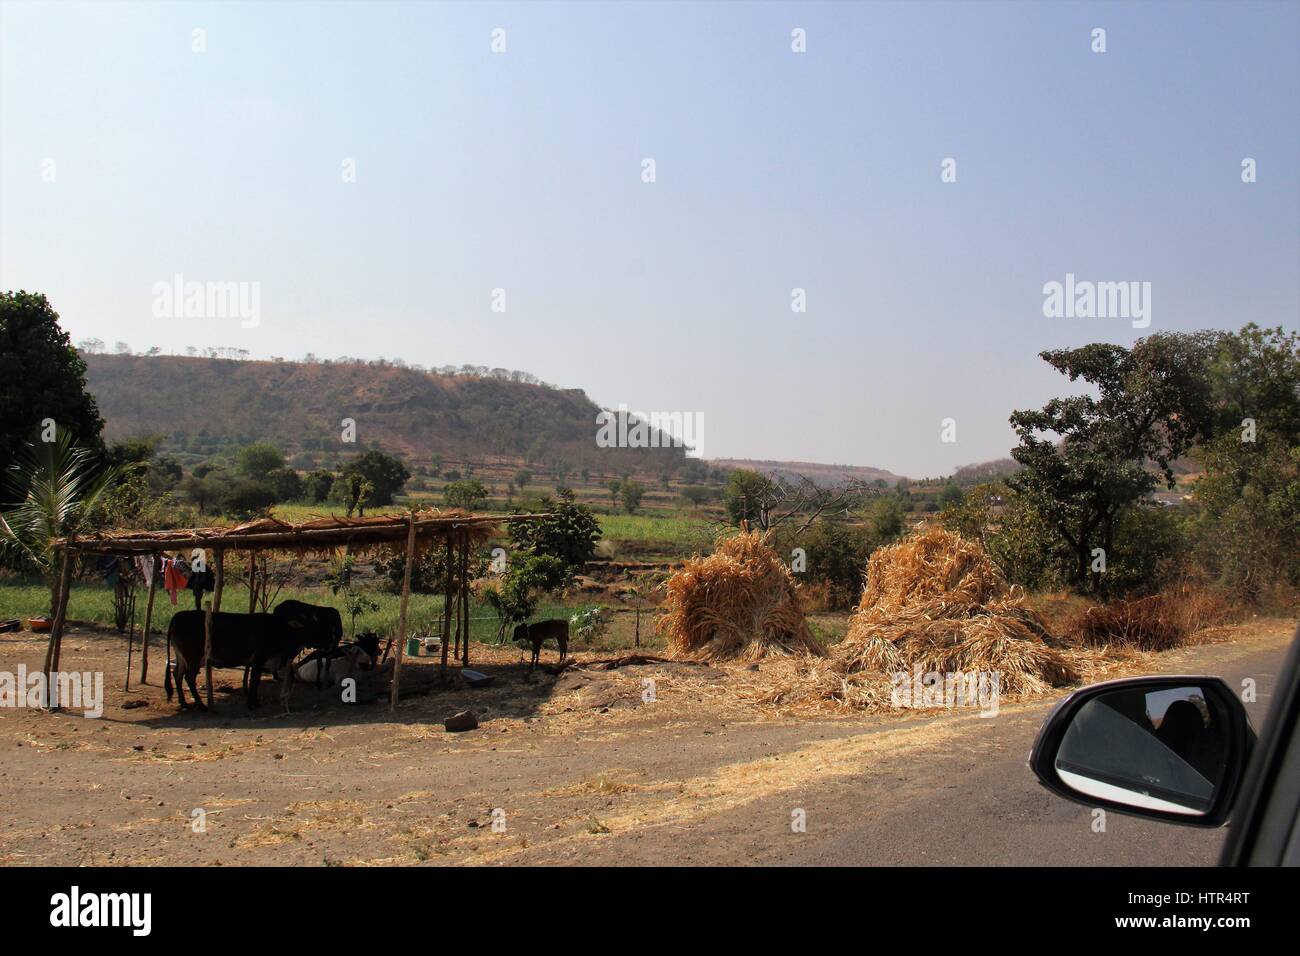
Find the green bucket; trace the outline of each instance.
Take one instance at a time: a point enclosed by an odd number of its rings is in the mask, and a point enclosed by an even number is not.
[[[419,656],[421,643],[419,637],[408,637],[406,652],[408,656]]]

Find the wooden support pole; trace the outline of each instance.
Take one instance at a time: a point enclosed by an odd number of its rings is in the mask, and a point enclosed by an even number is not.
[[[204,603],[204,631],[205,635],[204,650],[206,690],[205,692],[207,708],[211,711],[213,704],[212,669],[211,662],[213,614],[211,598]],[[177,674],[177,681],[181,676]]]
[[[206,605],[205,616],[205,676],[207,705],[210,711],[213,707],[213,685],[211,656],[212,652],[212,636],[213,614],[219,611],[224,582],[224,549],[215,549],[215,577],[213,597]]]
[[[446,535],[445,588],[443,622],[441,645],[441,657],[440,674],[445,677],[448,661],[448,657],[451,638],[451,621],[452,605],[455,593],[454,588],[454,547],[452,531],[448,531]]]
[[[464,622],[462,652],[462,665],[468,667],[470,663],[469,652],[470,628],[469,601],[469,594],[467,584],[469,552],[469,532],[466,528],[462,533],[462,544],[460,570],[458,586],[460,595],[461,613]]]
[[[158,567],[159,563],[156,555],[150,555],[150,581],[143,635],[142,652],[142,667],[140,679],[141,683],[147,683],[149,644],[152,614],[155,598],[158,575]]]
[[[256,551],[249,550],[249,560],[248,573],[250,597],[249,602],[249,614],[255,613],[257,600],[257,582]]]
[[[214,596],[213,598],[214,612],[219,612],[221,608],[222,597],[224,581],[224,549],[217,549],[215,552],[215,564]]]
[[[400,677],[406,639],[407,619],[412,568],[415,558],[416,528],[414,510],[410,517],[399,613],[397,655],[395,659],[390,692],[390,711],[395,711],[400,695]]]
[[[66,611],[70,586],[72,560],[71,547],[63,548],[63,560],[55,594],[54,616],[45,663],[45,684],[48,697],[46,702],[50,710],[59,710],[56,691],[57,683],[54,676],[60,666],[61,641],[66,619]]]
[[[124,687],[124,692],[129,692],[129,685],[132,660],[135,624],[134,601],[132,600],[131,618],[128,627],[128,656],[125,670]]]

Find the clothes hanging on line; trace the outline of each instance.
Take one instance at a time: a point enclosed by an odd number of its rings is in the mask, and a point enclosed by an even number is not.
[[[177,604],[177,592],[188,587],[188,576],[180,570],[181,560],[164,557],[162,561],[163,565],[163,585],[168,594],[172,605]]]

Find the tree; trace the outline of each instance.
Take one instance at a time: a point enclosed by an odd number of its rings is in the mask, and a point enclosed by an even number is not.
[[[350,638],[355,636],[357,617],[365,613],[372,613],[380,609],[380,604],[364,592],[355,587],[353,580],[355,555],[347,554],[331,560],[331,571],[325,581],[334,595],[342,595],[345,610],[350,620]]]
[[[318,504],[325,501],[328,497],[335,478],[334,474],[326,469],[315,469],[306,476],[303,483],[303,496],[311,503]]]
[[[488,579],[479,592],[479,600],[493,609],[499,618],[498,638],[504,634],[509,626],[526,621],[534,612],[541,596],[564,585],[570,576],[563,560],[550,555],[528,554],[512,563],[504,575],[495,579]]]
[[[259,442],[243,447],[236,455],[236,463],[240,472],[253,480],[260,481],[266,479],[272,471],[285,468],[284,456],[280,449],[271,443]]]
[[[875,547],[891,543],[901,536],[904,526],[905,514],[903,504],[896,495],[881,495],[873,500],[867,510],[867,521],[873,535]]]
[[[704,504],[715,499],[717,495],[716,490],[703,485],[687,485],[681,489],[681,496],[694,507],[698,508]]]
[[[221,496],[222,507],[228,514],[241,519],[247,519],[262,513],[275,504],[276,498],[273,490],[267,482],[240,477],[226,487]]]
[[[342,475],[346,477],[358,476],[371,483],[373,490],[369,504],[377,506],[389,505],[410,477],[410,473],[400,459],[372,449],[351,460],[343,469]]]
[[[600,536],[600,524],[589,508],[576,503],[574,493],[569,489],[561,489],[557,494],[557,500],[543,499],[542,504],[547,513],[539,520],[528,522],[513,522],[509,526],[511,541],[517,550],[555,557],[564,562],[567,569],[578,566],[592,559],[595,555],[596,543]]]
[[[765,528],[764,517],[774,498],[775,488],[771,479],[755,471],[747,469],[735,469],[730,474],[723,495],[724,507],[732,524],[738,525],[743,521],[748,521],[756,527]]]
[[[21,447],[5,475],[6,498],[16,504],[0,516],[0,541],[34,566],[45,579],[51,594],[51,615],[55,609],[54,595],[57,575],[54,540],[81,532],[90,512],[121,475],[116,467],[102,468],[95,450],[75,444],[71,430],[56,429],[54,441],[29,443]]]
[[[1171,464],[1211,428],[1214,419],[1208,366],[1217,340],[1213,334],[1162,333],[1139,340],[1130,350],[1110,343],[1043,352],[1040,357],[1069,377],[1091,383],[1100,394],[1053,399],[1040,410],[1015,411],[1009,418],[1021,441],[1011,454],[1024,468],[1006,482],[1020,499],[1057,533],[1072,557],[1068,577],[1078,588],[1103,589],[1100,564],[1094,563],[1094,548],[1101,547],[1107,556],[1114,551],[1117,526],[1122,513],[1156,488],[1161,475],[1169,488],[1176,486]]]
[[[463,479],[459,481],[451,482],[444,486],[443,493],[445,502],[448,506],[473,511],[487,499],[488,493],[482,482],[476,479]]]
[[[800,530],[807,530],[822,514],[848,516],[862,501],[865,486],[859,480],[846,480],[831,484],[819,484],[806,476],[798,475],[792,480],[781,478],[773,479],[751,470],[735,469],[730,472],[723,494],[724,505],[731,523],[738,525],[744,520],[760,530],[768,530],[795,519],[800,519]]]
[[[191,502],[197,507],[200,514],[205,512],[219,501],[224,490],[222,483],[206,474],[202,476],[192,473],[180,482],[179,491]]]
[[[944,507],[955,505],[960,505],[963,499],[963,493],[961,487],[951,480],[946,482],[939,495],[939,506]]]
[[[636,512],[640,505],[646,490],[642,484],[632,479],[626,479],[621,482],[620,493],[623,506],[628,515]]]
[[[1255,600],[1275,585],[1300,586],[1300,336],[1277,329],[1262,329],[1252,324],[1222,338],[1210,369],[1220,432],[1195,452],[1203,471],[1194,486],[1190,531],[1193,549],[1201,564],[1223,583]]]
[[[621,494],[622,480],[614,478],[608,481],[606,486],[611,498],[611,503],[616,505]]]
[[[796,573],[799,579],[825,585],[830,607],[847,608],[857,604],[862,592],[864,568],[873,548],[872,532],[840,521],[821,518],[804,531],[798,531],[794,525],[786,524],[774,532],[773,545],[785,561],[789,562],[794,548],[803,548],[806,563],[803,570]]]
[[[516,471],[513,480],[515,486],[522,492],[531,481],[533,476],[531,470],[524,468]]]
[[[59,317],[44,295],[21,291],[0,293],[0,473],[9,468],[25,444],[42,429],[47,419],[71,433],[75,444],[99,456],[103,451],[101,433],[104,423],[93,397],[86,390],[84,361],[72,345],[69,336],[59,327]]]
[[[296,471],[290,468],[278,468],[273,470],[266,475],[266,482],[271,489],[277,502],[288,502],[300,500],[304,495],[304,483]]]

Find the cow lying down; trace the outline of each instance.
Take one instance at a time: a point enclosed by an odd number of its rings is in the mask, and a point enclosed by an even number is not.
[[[315,652],[296,667],[296,674],[299,681],[315,684],[319,687],[325,684],[337,687],[347,678],[354,677],[358,672],[370,670],[372,665],[372,657],[358,645],[352,644],[337,649],[337,656],[328,655],[324,652]]]

